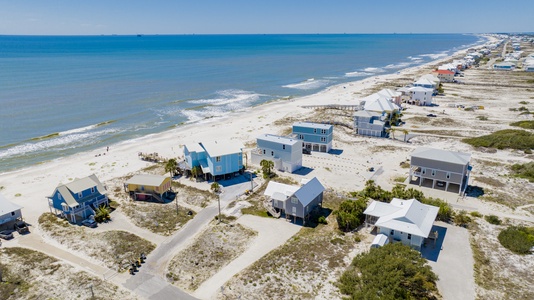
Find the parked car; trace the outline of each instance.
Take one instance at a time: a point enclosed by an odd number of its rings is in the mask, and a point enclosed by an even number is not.
[[[375,168],[374,170],[374,167],[371,167],[367,169],[369,170],[367,171],[374,172]]]
[[[90,218],[82,221],[82,225],[92,228],[98,227],[97,226],[97,222],[93,219]]]
[[[441,181],[437,181],[436,184],[438,187],[444,187],[445,186],[445,182]]]
[[[427,114],[427,117],[438,117],[434,114]]]
[[[311,154],[311,151],[307,148],[303,148],[302,151],[303,154]]]
[[[0,238],[7,240],[12,239],[13,237],[13,235],[11,231],[7,230],[2,230],[4,231],[0,231]]]
[[[14,225],[14,230],[15,230],[20,234],[29,233],[29,229],[26,223],[22,220],[17,220]]]

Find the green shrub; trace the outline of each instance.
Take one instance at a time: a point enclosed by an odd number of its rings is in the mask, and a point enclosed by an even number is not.
[[[534,120],[526,120],[522,121],[519,121],[511,123],[510,126],[520,127],[526,129],[534,129]]]
[[[488,117],[486,116],[479,116],[476,118],[482,121],[487,121],[488,119]]]
[[[487,222],[494,225],[501,225],[502,221],[500,220],[498,216],[494,215],[488,215],[484,217]]]
[[[482,214],[476,211],[474,211],[469,214],[472,216],[478,218],[482,217]]]
[[[321,224],[327,224],[326,218],[324,216],[320,216],[318,219],[318,223]]]
[[[336,216],[336,220],[338,224],[338,228],[343,231],[351,231],[355,229],[363,223],[364,219],[364,215],[363,213],[367,206],[367,202],[365,198],[361,198],[357,200],[346,200],[341,203],[338,210],[334,211],[334,215]]]
[[[463,210],[454,215],[454,223],[459,226],[467,226],[472,221],[466,211]]]
[[[534,149],[534,133],[522,130],[506,129],[508,130],[501,130],[488,135],[478,137],[470,138],[466,138],[462,140],[464,142],[474,147],[484,147],[501,149],[505,149],[507,148],[521,150],[530,149]]]
[[[501,231],[498,236],[498,239],[502,246],[517,254],[529,254],[534,246],[534,228],[529,228],[521,226],[511,226]]]
[[[531,182],[534,182],[534,162],[528,162],[530,163],[520,164],[515,164],[511,166],[511,170],[514,176],[527,179]]]

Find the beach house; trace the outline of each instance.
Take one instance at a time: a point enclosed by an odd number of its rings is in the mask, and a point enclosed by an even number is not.
[[[355,133],[361,135],[377,137],[383,137],[385,134],[385,124],[384,120],[385,116],[376,112],[364,110],[360,110],[362,111],[357,111],[354,115],[354,123]]]
[[[413,86],[416,87],[421,87],[434,90],[437,89],[437,83],[432,81],[427,78],[423,77],[420,77],[418,80],[413,83]]]
[[[400,91],[396,91],[391,89],[383,89],[379,91],[376,94],[383,96],[390,99],[390,101],[399,106],[402,104],[402,100],[401,98],[402,94]]]
[[[470,160],[471,155],[467,153],[450,151],[425,147],[419,147],[413,151],[411,155],[409,176],[410,184],[415,184],[426,187],[463,194],[467,186],[471,169]]]
[[[437,76],[441,82],[453,82],[454,80],[454,78],[455,72],[453,72],[449,70],[437,70],[432,72],[437,75]]]
[[[76,223],[79,219],[83,220],[90,216],[95,214],[95,209],[102,205],[108,205],[108,200],[106,188],[101,183],[97,177],[94,174],[87,177],[76,179],[70,183],[58,185],[53,192],[52,195],[47,197],[50,211],[60,215],[71,222]]]
[[[366,102],[363,107],[364,110],[369,111],[380,113],[380,114],[385,113],[396,113],[401,110],[398,105],[393,102],[392,98],[376,93],[375,93],[361,99]]]
[[[22,215],[21,211],[23,207],[10,201],[1,194],[0,195],[0,230],[8,229],[12,229],[14,224],[17,219],[21,219]]]
[[[297,186],[284,184],[272,181],[270,181],[264,193],[270,200],[272,206],[275,210],[283,215],[288,219],[292,218],[295,223],[297,218],[303,220],[304,225],[310,213],[317,207],[322,205],[324,187],[315,176],[314,178],[301,186]]]
[[[311,151],[324,152],[328,152],[332,149],[333,131],[333,125],[307,122],[295,122],[292,127],[292,133],[295,134],[298,139],[303,141],[303,147]]]
[[[253,164],[259,165],[262,160],[271,160],[274,164],[274,168],[280,171],[289,172],[294,172],[302,167],[302,141],[296,138],[286,137],[269,134],[263,134],[257,137],[257,148],[251,151],[251,160]]]
[[[509,71],[510,70],[514,70],[516,66],[516,64],[511,62],[500,62],[502,63],[497,63],[493,65],[493,69],[496,70],[505,70]]]
[[[208,142],[195,143],[184,145],[184,154],[186,166],[186,171],[191,173],[192,168],[199,167],[206,180],[225,178],[237,172],[242,172],[244,168],[243,165],[243,154],[242,150],[244,147],[241,143],[234,141],[206,141]]]
[[[433,93],[434,93],[433,89],[429,88],[425,88],[420,86],[415,86],[408,89],[409,90],[411,95],[409,100],[408,101],[409,104],[417,105],[422,106],[428,106],[432,105],[433,99]]]
[[[372,245],[381,246],[390,242],[400,242],[417,250],[421,249],[425,239],[430,237],[433,224],[439,211],[439,207],[423,204],[416,199],[406,200],[394,198],[390,203],[376,201],[372,201],[364,212],[365,218],[365,224],[368,226],[376,226],[377,238]]]
[[[131,197],[135,200],[147,200],[154,199],[158,201],[163,202],[162,198],[171,188],[171,178],[167,176],[147,174],[139,174],[135,175],[124,183],[125,192],[129,193],[130,197]]]

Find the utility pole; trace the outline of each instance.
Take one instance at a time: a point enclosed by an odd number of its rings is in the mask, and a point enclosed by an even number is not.
[[[218,223],[222,222],[221,221],[221,213],[220,198],[220,194],[218,194],[218,211],[219,209],[218,216]]]
[[[248,173],[250,174],[251,188],[251,192],[252,192],[254,187],[253,184],[253,179],[252,172]]]

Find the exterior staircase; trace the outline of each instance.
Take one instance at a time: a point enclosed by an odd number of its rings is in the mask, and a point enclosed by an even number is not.
[[[271,206],[269,201],[264,201],[263,204],[267,211],[275,218],[279,218],[280,216],[280,212],[278,212]]]

